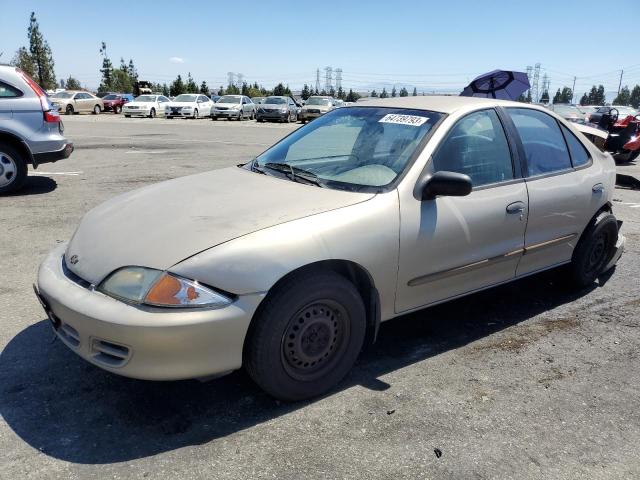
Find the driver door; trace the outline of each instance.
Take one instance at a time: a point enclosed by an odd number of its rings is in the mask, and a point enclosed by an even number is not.
[[[504,130],[499,117],[493,108],[468,114],[455,124],[441,143],[425,168],[425,176],[441,170],[467,174],[472,179],[473,191],[465,197],[441,196],[431,200],[416,199],[412,188],[400,193],[400,259],[395,312],[402,312],[442,301],[513,279],[523,250],[528,211],[527,187],[521,176]]]

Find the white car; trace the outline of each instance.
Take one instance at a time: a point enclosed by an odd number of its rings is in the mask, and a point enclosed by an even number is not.
[[[154,118],[158,115],[165,115],[165,107],[170,101],[168,98],[162,95],[157,95],[145,94],[137,97],[133,101],[128,103],[123,106],[122,111],[125,117],[140,116]]]
[[[207,117],[211,115],[211,111],[214,103],[210,98],[202,94],[181,94],[165,105],[165,115],[167,118],[182,117],[194,118]]]
[[[245,118],[254,119],[256,112],[256,106],[249,97],[242,95],[224,95],[215,103],[211,112],[211,116],[212,120],[216,120],[219,118],[223,118],[241,120]]]

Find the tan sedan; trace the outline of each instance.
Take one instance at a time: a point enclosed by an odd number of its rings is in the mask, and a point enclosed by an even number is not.
[[[171,180],[119,196],[88,212],[69,243],[54,249],[40,266],[36,291],[60,340],[83,359],[114,373],[142,379],[167,380],[221,375],[244,366],[255,381],[272,396],[287,400],[298,400],[323,393],[340,381],[352,367],[364,344],[374,341],[381,321],[561,265],[573,284],[587,286],[619,259],[625,243],[611,209],[616,167],[610,155],[599,151],[569,123],[545,109],[519,103],[463,97],[408,97],[372,101],[332,111],[294,132],[246,165]]]
[[[88,92],[82,91],[63,91],[51,95],[50,98],[53,105],[57,108],[59,112],[69,115],[76,113],[87,113],[100,114],[104,109],[103,100]]]

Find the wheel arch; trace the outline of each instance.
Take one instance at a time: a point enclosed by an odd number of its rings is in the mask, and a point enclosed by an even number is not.
[[[330,259],[317,261],[297,268],[284,275],[269,288],[265,299],[279,288],[292,277],[315,271],[332,271],[352,282],[358,291],[364,303],[366,315],[366,326],[365,347],[371,345],[375,342],[381,321],[380,308],[380,297],[372,276],[366,269],[356,262],[340,259]],[[252,328],[255,324],[255,319],[259,317],[264,303],[264,299],[255,311],[251,321],[244,341],[245,345],[251,334]]]
[[[30,150],[22,139],[15,135],[4,131],[0,131],[0,143],[7,143],[15,148],[23,155],[27,162],[35,167],[36,165],[34,164],[33,157]]]

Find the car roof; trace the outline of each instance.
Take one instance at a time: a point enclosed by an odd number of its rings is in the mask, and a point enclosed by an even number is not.
[[[358,102],[358,106],[374,106],[404,108],[421,109],[450,114],[458,110],[467,109],[470,107],[513,106],[522,107],[524,106],[531,107],[531,104],[509,101],[492,99],[473,97],[451,96],[437,96],[415,96],[388,98],[383,99],[377,98],[373,98],[362,102]]]

